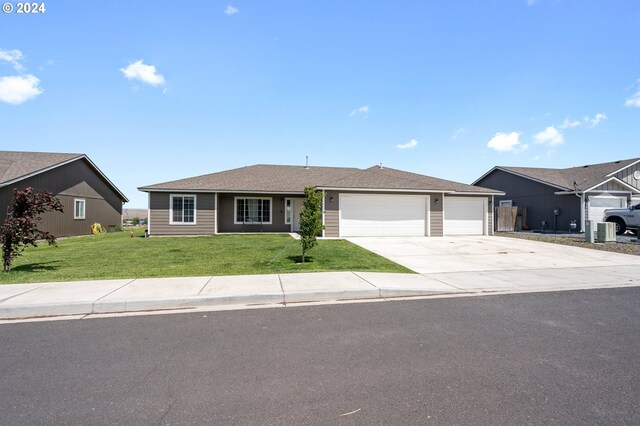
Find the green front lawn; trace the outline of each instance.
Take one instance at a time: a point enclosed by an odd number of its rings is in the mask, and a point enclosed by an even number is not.
[[[130,231],[94,236],[75,237],[59,240],[57,248],[42,244],[36,248],[28,248],[14,262],[10,273],[0,273],[0,283],[19,283],[127,278],[224,275],[258,274],[323,271],[366,271],[410,273],[411,271],[391,261],[344,240],[320,240],[317,245],[309,254],[310,260],[304,264],[299,264],[300,243],[287,235],[222,235],[202,237],[159,237],[147,239],[143,238],[143,230],[135,229],[135,238],[130,238]],[[267,263],[285,249],[272,264]]]

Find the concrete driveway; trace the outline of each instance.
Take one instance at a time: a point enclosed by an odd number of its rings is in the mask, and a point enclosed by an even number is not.
[[[352,242],[398,263],[429,278],[462,290],[489,291],[503,290],[507,291],[528,289],[537,290],[568,288],[599,288],[614,285],[638,285],[638,273],[640,269],[640,256],[635,256],[520,239],[490,236],[458,236],[454,237],[363,237],[347,239]]]

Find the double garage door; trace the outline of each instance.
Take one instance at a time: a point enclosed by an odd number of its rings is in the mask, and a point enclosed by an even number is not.
[[[344,237],[361,236],[424,236],[430,234],[429,222],[430,218],[429,207],[430,196],[420,195],[396,195],[340,194],[340,235]],[[485,199],[481,198],[455,197],[446,197],[444,205],[444,235],[480,235],[484,233]]]

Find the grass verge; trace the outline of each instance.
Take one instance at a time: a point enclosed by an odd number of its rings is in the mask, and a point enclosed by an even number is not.
[[[41,244],[36,248],[29,247],[14,262],[11,273],[0,273],[0,284],[133,278],[257,274],[332,271],[365,271],[411,273],[408,269],[345,240],[319,240],[317,247],[311,250],[305,264],[299,264],[300,243],[287,235],[222,235],[199,237],[159,237],[147,239],[143,238],[143,229],[134,229],[134,238],[130,238],[130,231],[94,236],[75,237],[59,240],[57,248]],[[279,256],[270,265],[269,262],[280,252]]]

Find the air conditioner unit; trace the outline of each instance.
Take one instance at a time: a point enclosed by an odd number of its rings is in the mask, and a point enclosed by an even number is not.
[[[616,242],[616,228],[615,223],[609,222],[602,223],[597,223],[597,241],[602,243]]]

